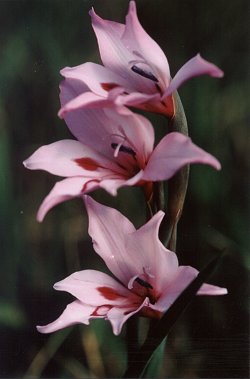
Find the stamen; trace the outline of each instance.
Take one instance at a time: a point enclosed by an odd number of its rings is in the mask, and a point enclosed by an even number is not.
[[[144,70],[135,65],[134,64],[131,68],[131,70],[139,75],[140,75],[157,83],[158,81],[158,80],[151,72],[147,71]]]
[[[122,143],[119,144],[115,143],[111,143],[111,146],[114,150],[115,148],[114,156],[117,157],[119,152],[119,151],[132,155],[135,159],[136,153],[132,148],[122,145]]]
[[[137,283],[146,288],[154,289],[153,288],[153,286],[149,283],[138,277],[134,280],[137,282]]]

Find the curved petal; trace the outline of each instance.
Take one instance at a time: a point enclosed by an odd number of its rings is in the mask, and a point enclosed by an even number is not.
[[[89,13],[91,17],[92,21],[92,26],[96,35],[98,41],[100,53],[103,64],[114,72],[120,74],[121,70],[120,71],[121,66],[126,67],[127,62],[134,58],[133,54],[128,51],[123,44],[121,38],[125,28],[124,24],[119,24],[115,22],[103,19],[95,13],[93,8]],[[117,24],[119,28],[122,33],[118,32]],[[121,75],[123,77],[126,73],[126,72]]]
[[[117,194],[118,189],[124,186],[133,186],[138,184],[141,180],[143,176],[143,170],[142,170],[134,176],[127,180],[126,180],[125,176],[124,179],[116,178],[104,179],[100,181],[100,188],[102,188],[111,194],[111,195],[116,196]]]
[[[161,292],[168,282],[169,283],[176,274],[178,267],[178,260],[176,254],[165,248],[159,239],[159,228],[164,215],[163,211],[160,211],[152,217],[147,223],[133,233],[127,236],[127,249],[134,258],[134,275],[143,275],[144,272],[149,276],[151,284],[156,292]]]
[[[120,142],[124,140],[125,145],[129,144],[140,157],[143,161],[148,158],[148,154],[152,151],[154,140],[154,133],[152,125],[147,119],[140,115],[135,114],[127,109],[122,107],[118,113],[116,109],[107,108],[104,103],[104,108],[93,109],[85,108],[77,109],[73,112],[70,112],[65,115],[65,120],[69,128],[76,138],[84,144],[108,157],[113,159],[114,155],[114,151],[111,147],[113,142]],[[69,103],[70,100],[75,98],[79,94],[78,82],[72,79],[68,79],[61,87],[61,94],[60,94],[62,105]],[[89,96],[85,94],[84,96]]]
[[[53,322],[43,326],[37,326],[37,330],[41,333],[50,333],[76,324],[81,323],[88,325],[91,315],[96,308],[82,303],[77,300],[68,305],[58,319]]]
[[[197,294],[198,295],[223,295],[228,294],[228,290],[225,288],[224,288],[217,286],[205,283],[206,284],[203,284]]]
[[[102,272],[94,270],[84,270],[82,271],[76,272],[54,285],[54,289],[71,293],[75,297],[82,302],[92,306],[114,305],[121,306],[130,304],[138,298],[117,281],[108,275]]]
[[[104,106],[108,107],[109,106],[114,106],[114,101],[110,101],[109,99],[105,97],[101,97],[101,96],[91,92],[86,92],[77,96],[67,103],[59,110],[58,115],[61,118],[65,118],[65,115],[69,112],[70,112],[86,107],[93,109],[91,108],[98,108]]]
[[[111,136],[113,132],[113,126],[112,126],[104,113],[103,109],[89,109],[82,108],[89,101],[97,102],[102,101],[98,96],[85,91],[84,86],[79,81],[72,79],[67,79],[60,85],[60,99],[62,107],[60,112],[65,113],[64,118],[72,134],[82,143],[102,152],[109,155],[110,151]],[[81,104],[80,109],[75,109],[74,112],[64,112],[64,107],[71,107],[71,100],[74,107],[74,102],[79,100],[78,96],[80,96]],[[109,124],[110,128],[108,131],[105,126]],[[106,140],[107,145],[104,144]]]
[[[141,304],[137,304],[135,303],[133,307],[124,307],[122,308],[114,307],[109,310],[107,314],[107,318],[111,323],[113,330],[114,335],[119,335],[124,324],[130,317],[137,313],[144,307],[148,306],[149,302],[150,301],[146,298]]]
[[[110,271],[126,286],[133,273],[132,268],[134,264],[134,257],[130,256],[129,252],[126,248],[126,241],[129,234],[135,231],[133,224],[128,219],[115,209],[99,204],[88,196],[84,196],[86,206],[89,218],[89,227],[88,231],[93,241],[93,245],[95,250],[105,262]]]
[[[117,32],[117,23],[102,19],[91,9],[90,13],[93,28],[97,38],[101,57],[104,66],[123,78],[127,82],[127,86],[142,92],[154,93],[156,90],[155,84],[153,81],[139,75],[132,71],[130,63],[139,58],[128,49],[123,41],[119,32]],[[120,24],[119,28],[124,30],[124,25]]]
[[[160,77],[163,81],[166,87],[169,83],[170,77],[169,67],[167,59],[164,53],[157,43],[148,35],[141,25],[139,21],[137,16],[136,5],[135,1],[130,1],[129,5],[129,9],[128,13],[126,17],[126,24],[125,31],[122,37],[122,39],[131,52],[132,51],[139,52],[140,54],[151,67],[155,68],[156,73],[156,77]]]
[[[89,192],[99,187],[99,181],[94,179],[89,178],[77,177],[68,178],[56,183],[54,187],[43,201],[39,208],[37,215],[37,221],[42,222],[45,216],[51,208],[60,203],[71,199],[75,197],[78,197],[85,193]]]
[[[166,180],[173,176],[184,165],[196,163],[203,164],[207,164],[218,170],[221,168],[219,161],[211,155],[200,148],[191,141],[191,139],[180,133],[176,132],[172,132],[164,137],[156,147],[153,152],[144,171],[143,179],[155,181]]]
[[[23,163],[26,168],[34,170],[39,169],[49,172],[55,175],[67,177],[78,176],[87,176],[88,178],[97,178],[104,175],[100,170],[107,169],[107,171],[123,172],[115,162],[113,162],[92,149],[75,140],[62,140],[48,145],[42,146],[37,150],[26,160]]]
[[[63,69],[60,73],[66,78],[76,79],[81,81],[86,84],[91,91],[98,95],[105,97],[107,96],[109,90],[118,86],[127,87],[127,82],[123,78],[107,68],[97,64],[90,62],[88,62],[75,67],[67,67]]]
[[[211,75],[209,76],[220,78],[224,75],[223,71],[219,69],[216,65],[205,60],[198,54],[191,59],[185,64],[184,64],[176,74],[170,83],[169,87],[168,87],[163,96],[163,99],[171,94],[180,87],[183,83],[189,79],[202,75]]]
[[[166,285],[162,295],[155,305],[150,307],[161,312],[166,311],[177,298],[190,283],[195,279],[199,272],[194,268],[190,266],[179,266],[177,273],[175,277],[170,284]],[[205,283],[196,294],[205,295],[222,295],[227,293],[225,288],[221,288],[216,286],[212,286]]]

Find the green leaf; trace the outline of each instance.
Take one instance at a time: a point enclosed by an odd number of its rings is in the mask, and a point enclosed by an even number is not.
[[[152,356],[148,362],[142,373],[140,377],[143,378],[158,378],[160,374],[160,371],[163,358],[165,349],[166,341],[167,337],[165,337],[161,343],[156,349],[152,355]]]
[[[214,259],[206,266],[180,295],[163,316],[160,320],[151,324],[147,338],[139,350],[134,353],[133,365],[128,368],[123,377],[126,378],[131,378],[140,377],[149,360],[156,349],[160,345],[184,310],[195,297],[197,292],[205,281],[209,278],[212,273],[219,264],[222,257],[221,255]]]

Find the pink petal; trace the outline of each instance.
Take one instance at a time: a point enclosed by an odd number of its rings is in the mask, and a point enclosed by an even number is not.
[[[177,298],[190,283],[195,279],[199,272],[194,268],[190,266],[180,266],[175,277],[170,284],[166,285],[161,297],[154,306],[150,307],[161,312],[166,311]],[[222,295],[227,293],[227,290],[225,288],[221,288],[216,286],[212,286],[205,283],[198,292],[197,294],[203,295]]]
[[[69,112],[70,112],[86,107],[90,108],[90,109],[103,107],[114,106],[114,101],[110,101],[108,98],[102,97],[101,96],[91,92],[86,92],[77,96],[67,103],[59,110],[58,115],[61,118],[65,118],[65,115]]]
[[[76,324],[81,323],[88,325],[91,315],[96,308],[82,303],[77,300],[68,305],[58,319],[53,322],[43,326],[37,326],[37,330],[42,333],[50,333]]]
[[[101,96],[106,97],[108,93],[107,88],[112,88],[112,84],[114,86],[118,85],[123,87],[127,87],[127,82],[123,78],[107,68],[97,64],[90,62],[88,62],[81,65],[72,68],[68,67],[61,70],[61,74],[66,78],[75,79],[81,81],[88,86],[88,88],[96,94]]]
[[[198,295],[224,295],[228,293],[228,290],[225,288],[219,287],[214,285],[208,284],[204,283],[206,284],[203,284],[197,294]]]
[[[126,45],[123,41],[119,32],[117,32],[117,23],[102,19],[92,9],[90,13],[92,20],[92,25],[96,35],[98,42],[101,58],[104,66],[123,78],[126,81],[129,88],[137,88],[138,91],[150,93],[154,93],[156,91],[154,82],[139,75],[132,71],[130,63],[139,57],[130,52]],[[124,25],[119,24],[119,28],[124,30]]]
[[[60,112],[64,115],[65,120],[72,134],[80,141],[96,150],[100,147],[99,150],[105,152],[110,150],[110,136],[113,132],[112,125],[108,131],[105,126],[108,125],[109,121],[105,115],[103,109],[85,109],[81,108],[92,100],[93,104],[103,100],[97,95],[85,91],[85,87],[81,82],[71,79],[67,79],[60,86],[61,91],[60,93],[60,97],[62,108]],[[79,100],[78,96],[80,96],[81,104],[79,109],[74,109],[74,102]],[[71,110],[66,107],[71,107],[71,101],[72,101],[74,112],[67,112],[64,110]],[[103,144],[107,140],[107,147]]]
[[[123,109],[118,113],[116,109],[105,108],[89,109],[81,108],[65,115],[65,120],[68,126],[71,131],[79,141],[95,150],[99,151],[107,156],[113,157],[115,151],[111,149],[111,143],[124,140],[124,143],[129,146],[137,153],[137,157],[142,161],[148,158],[148,154],[152,152],[154,140],[154,133],[152,125],[147,119],[128,110]],[[78,82],[68,79],[61,87],[61,101],[63,105],[73,99],[79,93]]]
[[[89,197],[85,195],[85,202],[89,218],[89,235],[92,237],[94,249],[101,257],[105,262],[110,271],[126,286],[132,276],[134,271],[133,269],[135,257],[131,256],[126,246],[126,241],[129,234],[135,231],[133,224],[124,216],[116,210],[98,203]]]
[[[72,178],[68,178],[56,183],[51,191],[43,201],[38,211],[37,216],[37,221],[42,222],[45,216],[50,209],[56,205],[60,203],[82,195],[83,191],[86,193],[93,190],[99,187],[98,180],[92,179],[90,178],[74,177]]]
[[[108,275],[102,272],[94,270],[84,270],[82,271],[76,272],[54,285],[55,290],[65,291],[70,293],[82,302],[92,306],[114,305],[121,306],[128,304],[137,299],[136,295],[134,295],[127,289],[114,279]]]
[[[66,177],[79,176],[86,176],[89,178],[96,178],[104,174],[102,173],[98,172],[104,168],[108,170],[113,170],[117,172],[123,172],[124,170],[119,169],[119,166],[104,156],[96,152],[92,149],[75,140],[62,140],[51,144],[40,147],[36,152],[24,162],[24,166],[29,169],[35,170],[38,169],[44,170],[53,174]],[[81,163],[85,158],[86,164]],[[91,161],[93,165],[90,165]]]
[[[134,176],[127,180],[126,179],[125,177],[124,179],[114,178],[115,177],[108,179],[110,178],[102,179],[100,182],[100,188],[102,188],[108,192],[113,196],[116,196],[117,194],[118,189],[124,186],[133,186],[139,183],[141,180],[143,176],[143,170],[142,170]]]
[[[154,130],[149,120],[143,116],[132,112],[128,111],[126,115],[116,112],[112,109],[105,109],[105,113],[109,120],[109,125],[111,120],[113,125],[119,125],[117,129],[120,130],[121,134],[125,136],[124,144],[128,144],[136,153],[136,158],[141,164],[144,169],[145,162],[148,158],[149,154],[152,152],[154,144]]]
[[[170,282],[173,276],[175,276],[178,268],[178,260],[176,254],[165,248],[159,239],[159,228],[164,215],[163,211],[160,211],[152,217],[147,223],[133,233],[129,234],[127,238],[127,249],[134,260],[134,275],[143,275],[144,272],[147,272],[151,278],[150,282],[153,286],[155,291],[161,292],[163,287]]]
[[[149,302],[150,301],[146,298],[141,304],[136,304],[135,303],[133,307],[130,306],[121,308],[115,307],[111,308],[108,312],[107,315],[107,319],[111,322],[113,330],[114,335],[119,335],[124,324],[129,318],[140,311],[143,307],[148,306]]]
[[[187,80],[197,76],[204,75],[208,75],[219,78],[223,77],[224,73],[215,65],[205,60],[198,54],[191,59],[185,64],[181,68],[176,74],[170,83],[169,87],[168,87],[163,96],[163,99],[170,95],[182,85]]]
[[[124,31],[125,26],[108,20],[104,20],[95,13],[93,8],[89,13],[91,17],[92,21],[92,25],[96,35],[98,42],[102,61],[106,67],[119,74],[120,74],[120,70],[117,70],[118,67],[124,66],[126,67],[127,62],[133,59],[133,54],[128,51],[124,46],[121,40],[122,34],[118,30],[117,25],[119,25],[120,31]],[[120,76],[126,77],[126,72]]]
[[[126,17],[126,25],[124,34],[122,37],[122,39],[127,48],[131,51],[139,52],[140,54],[145,60],[154,70],[153,74],[159,79],[162,79],[165,86],[169,85],[170,76],[169,67],[167,59],[164,53],[157,43],[148,35],[141,25],[139,21],[137,16],[136,5],[135,1],[130,1],[129,6],[129,11]]]
[[[207,164],[218,170],[221,168],[220,164],[217,159],[194,144],[192,143],[191,139],[178,132],[172,132],[164,137],[156,147],[153,152],[144,171],[143,179],[155,181],[166,180],[173,176],[179,169],[185,165],[194,163]]]

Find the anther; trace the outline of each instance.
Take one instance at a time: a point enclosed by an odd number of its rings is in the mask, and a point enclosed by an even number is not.
[[[153,286],[149,283],[138,277],[134,280],[137,282],[137,283],[146,288],[154,289],[153,288]]]
[[[122,145],[120,145],[119,151],[129,154],[135,158],[136,154],[136,153],[132,148]],[[117,143],[111,143],[111,147],[114,149],[116,149],[118,145]]]
[[[131,70],[139,75],[140,75],[157,83],[158,81],[158,80],[152,73],[148,71],[144,71],[144,70],[135,65],[134,64],[131,68]]]

